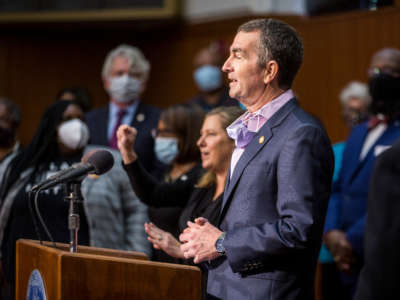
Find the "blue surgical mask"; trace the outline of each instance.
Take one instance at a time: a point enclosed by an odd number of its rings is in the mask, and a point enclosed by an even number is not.
[[[156,155],[157,159],[161,162],[168,165],[175,159],[179,152],[178,147],[178,141],[176,138],[170,137],[157,137],[155,140],[154,150]]]
[[[201,91],[208,92],[215,90],[221,86],[222,84],[222,75],[221,71],[218,67],[211,65],[205,65],[198,68],[194,71],[194,79],[198,87]]]
[[[247,111],[246,105],[245,107],[240,101],[239,104],[240,108],[246,111]]]

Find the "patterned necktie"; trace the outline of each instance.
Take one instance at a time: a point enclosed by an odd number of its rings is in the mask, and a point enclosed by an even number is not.
[[[117,114],[117,121],[115,127],[114,127],[110,142],[110,147],[116,149],[118,149],[117,142],[118,142],[116,134],[118,129],[121,124],[122,119],[127,112],[126,110],[122,109],[120,109]]]
[[[256,134],[259,128],[260,122],[262,119],[266,119],[262,115],[258,114],[254,115],[249,113],[243,120],[239,120],[227,128],[227,132],[230,137],[235,140],[236,147],[241,148],[245,148],[251,141]]]

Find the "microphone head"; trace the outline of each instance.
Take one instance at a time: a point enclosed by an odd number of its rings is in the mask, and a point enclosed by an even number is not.
[[[87,163],[94,167],[94,172],[96,175],[100,175],[105,173],[111,169],[113,167],[114,161],[113,155],[108,151],[104,150],[95,150],[88,152],[82,159],[82,163]]]

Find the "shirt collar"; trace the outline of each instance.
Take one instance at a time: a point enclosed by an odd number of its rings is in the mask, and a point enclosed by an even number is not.
[[[257,117],[255,116],[261,115],[265,120],[265,121],[272,117],[279,109],[291,99],[294,97],[294,92],[290,89],[289,89],[271,101],[266,104],[258,110],[254,112],[250,113],[252,112],[247,111],[243,114],[230,125],[227,129],[230,128],[237,126],[240,123],[245,122],[246,119]],[[262,126],[264,123],[266,122],[262,122]]]
[[[247,114],[253,115],[251,116],[261,115],[266,119],[268,119],[276,112],[287,102],[294,97],[293,91],[290,89],[280,95],[276,98],[266,104],[258,110],[252,113],[248,112],[246,112],[244,116]]]
[[[134,102],[125,108],[124,108],[126,111],[126,115],[131,115],[136,109],[139,103],[139,101],[134,101]],[[116,116],[118,112],[121,108],[111,101],[109,103],[109,108],[111,116]]]

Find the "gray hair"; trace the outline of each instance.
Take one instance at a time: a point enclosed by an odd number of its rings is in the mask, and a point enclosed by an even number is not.
[[[117,57],[120,56],[126,57],[129,61],[131,65],[130,68],[133,73],[138,73],[141,79],[145,80],[148,78],[150,70],[150,64],[141,51],[136,47],[135,47],[129,45],[123,44],[110,51],[106,57],[103,67],[102,72],[102,77],[107,78],[110,72],[113,60]]]
[[[21,112],[17,104],[6,98],[0,97],[0,105],[1,105],[5,106],[8,113],[9,113],[10,119],[10,120],[15,129],[16,128],[20,125],[21,119]]]
[[[255,19],[243,24],[239,27],[237,32],[250,32],[259,31],[260,35],[258,61],[260,67],[264,68],[268,60],[275,60],[279,66],[278,77],[279,88],[286,89],[290,88],[297,73],[302,63],[304,50],[302,42],[300,37],[297,33],[295,29],[284,22],[274,19]]]
[[[372,100],[371,96],[370,96],[367,84],[357,81],[352,81],[344,87],[340,93],[339,97],[342,104],[342,105],[346,105],[348,101],[352,98],[357,98],[364,102],[367,106],[369,106]]]

